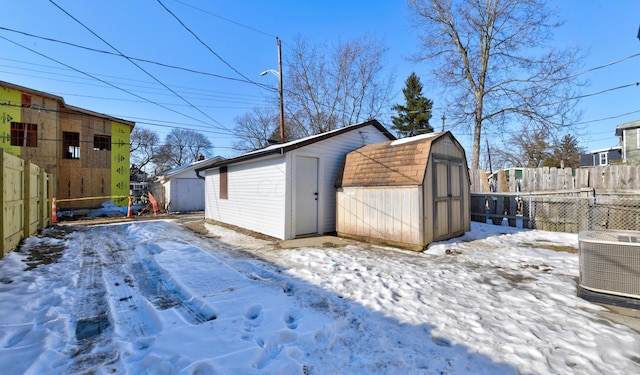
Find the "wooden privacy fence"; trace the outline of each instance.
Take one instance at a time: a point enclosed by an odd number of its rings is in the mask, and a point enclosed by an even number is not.
[[[608,165],[602,166],[575,169],[567,168],[552,168],[548,167],[538,168],[514,168],[501,170],[489,176],[486,171],[476,170],[470,170],[471,193],[502,192],[529,192],[562,191],[580,189],[593,189],[598,191],[615,192],[625,194],[640,194],[640,166],[634,165]]]
[[[0,207],[2,207],[2,222],[0,226],[0,258],[17,246],[21,240],[47,227],[51,223],[51,219],[49,206],[52,193],[52,178],[50,174],[45,173],[43,168],[7,153],[3,151],[0,163],[0,184],[2,188],[2,194],[0,194]]]

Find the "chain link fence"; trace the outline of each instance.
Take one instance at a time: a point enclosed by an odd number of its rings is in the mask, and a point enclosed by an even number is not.
[[[552,196],[503,194],[471,194],[471,220],[481,222],[492,223],[496,225],[508,225],[514,227],[573,233],[588,230],[604,230],[608,229],[625,230],[640,230],[640,197],[624,197],[603,195],[591,197]]]

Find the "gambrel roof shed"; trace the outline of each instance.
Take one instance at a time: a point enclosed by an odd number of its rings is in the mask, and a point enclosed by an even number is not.
[[[469,177],[464,149],[449,131],[438,133],[432,133],[365,146],[347,154],[341,171],[336,179],[337,195],[337,231],[339,235],[360,239],[380,241],[414,249],[423,249],[430,243],[461,235],[470,229],[470,214]]]
[[[335,232],[336,191],[334,184],[342,162],[347,153],[365,145],[395,139],[377,120],[372,120],[297,140],[272,146],[206,165],[197,169],[205,177],[205,218],[230,224],[281,239]]]

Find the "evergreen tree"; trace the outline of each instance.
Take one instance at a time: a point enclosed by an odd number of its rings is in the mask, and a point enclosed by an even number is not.
[[[422,95],[422,91],[423,87],[418,76],[413,71],[405,82],[406,87],[402,90],[406,101],[405,105],[396,105],[391,108],[399,114],[391,117],[393,124],[392,129],[395,130],[399,138],[433,132],[434,129],[429,125],[429,120],[432,115],[432,110],[433,102]]]
[[[580,147],[577,138],[570,134],[565,134],[554,148],[553,153],[544,163],[544,166],[553,167],[562,167],[579,168],[580,164],[580,155],[585,153],[587,151],[582,147]]]

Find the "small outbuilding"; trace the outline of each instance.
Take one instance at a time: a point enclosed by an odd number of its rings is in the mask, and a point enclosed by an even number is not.
[[[432,133],[391,141],[368,145],[347,154],[343,167],[336,180],[337,196],[337,209],[336,230],[339,236],[375,242],[381,242],[416,250],[425,249],[431,242],[445,240],[462,235],[470,229],[470,179],[464,149],[449,131],[437,133]]]
[[[173,212],[184,212],[203,211],[205,208],[204,180],[197,176],[195,170],[205,164],[222,160],[222,158],[218,156],[211,159],[198,161],[177,167],[162,173],[156,177],[157,187],[153,189],[153,193],[159,203],[166,211]]]
[[[205,218],[222,222],[285,240],[294,238],[335,232],[336,212],[336,190],[334,184],[344,158],[347,153],[365,145],[395,139],[377,120],[371,120],[294,141],[269,146],[265,148],[213,163],[208,163],[196,169],[197,173],[205,178]]]

